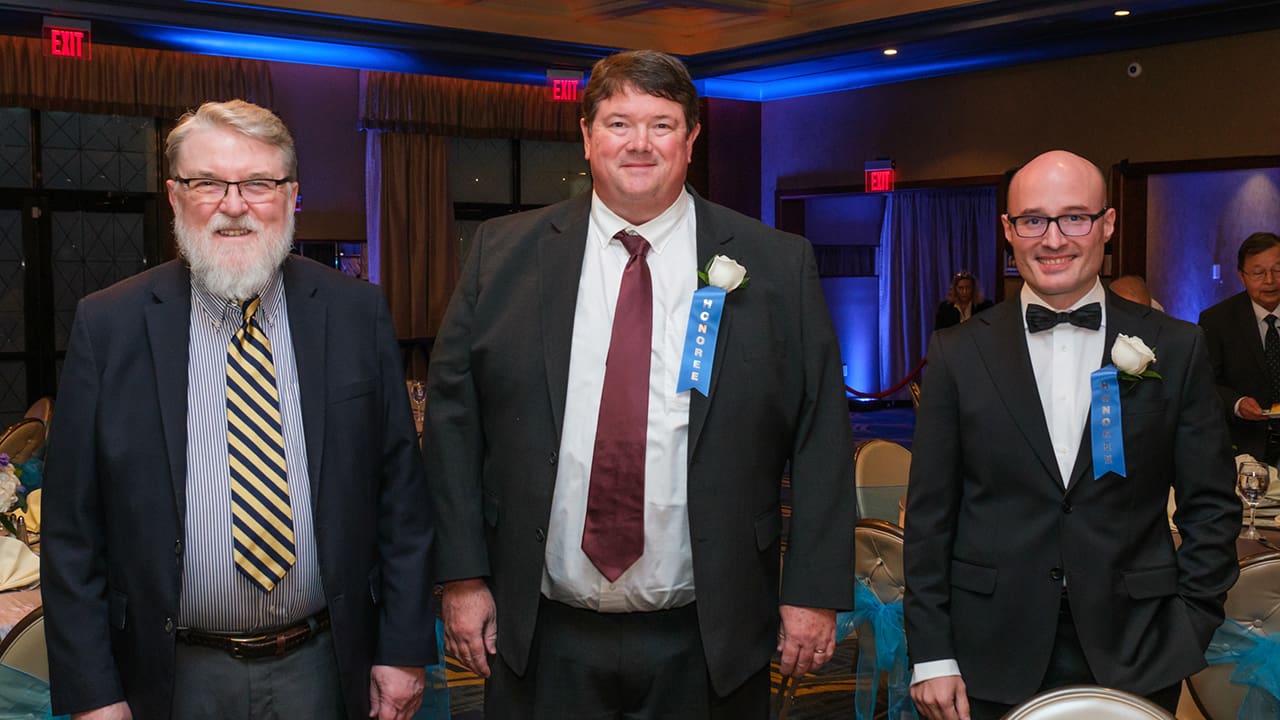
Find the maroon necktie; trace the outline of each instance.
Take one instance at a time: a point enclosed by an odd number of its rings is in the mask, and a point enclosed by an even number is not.
[[[582,545],[583,551],[610,582],[614,581],[643,554],[644,492],[650,361],[652,342],[652,280],[645,256],[651,247],[641,235],[621,231],[613,237],[623,243],[630,256],[624,270],[614,315],[611,339],[608,352],[595,441]]]

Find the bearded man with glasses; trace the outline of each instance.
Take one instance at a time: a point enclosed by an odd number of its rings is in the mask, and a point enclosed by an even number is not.
[[[298,180],[294,141],[280,118],[264,108],[237,100],[207,104],[181,118],[165,144],[171,178],[166,182],[180,257],[84,298],[76,311],[60,382],[45,484],[42,580],[53,709],[79,720],[273,718],[409,720],[421,703],[425,665],[436,661],[428,558],[431,542],[424,473],[405,388],[399,350],[383,293],[376,287],[291,253]]]
[[[1272,465],[1280,461],[1280,413],[1273,414],[1280,402],[1280,333],[1276,328],[1280,304],[1280,236],[1270,232],[1256,232],[1245,239],[1237,252],[1237,268],[1244,290],[1203,311],[1198,321],[1205,333],[1219,393],[1227,413],[1231,439],[1237,450]]]
[[[1236,578],[1235,539],[1241,520],[1225,426],[1203,338],[1196,327],[1105,291],[1098,278],[1116,213],[1105,205],[1105,180],[1099,168],[1077,155],[1056,150],[1034,158],[1011,178],[1003,227],[1025,285],[1021,292],[966,322],[933,334],[913,445],[905,534],[905,626],[913,670],[912,696],[922,716],[931,720],[994,718],[1040,691],[1071,684],[1099,684],[1147,696],[1173,712],[1183,679],[1205,665],[1203,653],[1223,617],[1224,595]],[[1123,334],[1156,348],[1155,377],[1127,380],[1105,375],[1114,346],[1135,347]],[[1175,490],[1181,547],[1174,548],[1165,514],[1170,486]],[[1144,370],[1122,362],[1136,376]]]

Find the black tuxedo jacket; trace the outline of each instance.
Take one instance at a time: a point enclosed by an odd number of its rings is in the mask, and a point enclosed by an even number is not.
[[[126,699],[138,720],[169,717],[173,690],[175,639],[182,575],[185,504],[190,278],[186,265],[174,260],[84,298],[77,310],[63,369],[49,449],[45,496],[42,577],[54,712],[78,712]],[[428,562],[431,538],[424,481],[396,340],[381,290],[294,255],[284,265],[284,288],[297,367],[319,564],[349,717],[366,718],[371,663],[411,666],[432,662],[435,654]]]
[[[1198,321],[1204,332],[1209,356],[1228,423],[1232,442],[1239,453],[1247,453],[1260,460],[1265,460],[1267,422],[1243,420],[1234,414],[1235,403],[1243,396],[1255,398],[1265,411],[1271,403],[1280,401],[1280,397],[1273,397],[1269,382],[1264,355],[1264,349],[1252,303],[1246,292],[1241,292],[1203,311]]]
[[[843,608],[852,607],[854,499],[851,431],[842,383],[841,362],[808,242],[695,197],[699,267],[716,254],[728,255],[748,268],[750,284],[728,295],[718,340],[709,399],[693,391],[689,412],[688,507],[700,629],[714,686],[723,695],[767,664],[777,640],[779,601],[800,606]],[[494,593],[498,615],[498,652],[517,673],[525,673],[538,604],[564,408],[576,298],[589,222],[590,193],[547,208],[490,221],[477,231],[461,280],[434,346],[429,378],[426,446],[428,477],[439,540],[435,561],[441,580],[485,577]],[[780,573],[780,479],[789,460],[792,480],[792,514],[785,572]]]
[[[1094,480],[1088,426],[1068,484],[1061,479],[1032,369],[1017,296],[932,338],[914,441],[907,510],[905,624],[912,663],[955,657],[970,695],[993,702],[1016,703],[1034,694],[1044,676],[1055,634],[1064,578],[1082,647],[1098,683],[1145,695],[1173,684],[1204,666],[1203,652],[1222,618],[1225,595],[1237,576],[1235,537],[1240,528],[1241,506],[1233,491],[1234,471],[1203,339],[1197,327],[1107,293],[1105,365],[1117,333],[1139,337],[1155,350],[1160,379],[1144,379],[1122,389],[1121,410],[1127,477],[1110,473]],[[1175,549],[1165,513],[1170,486],[1175,489],[1181,546]]]

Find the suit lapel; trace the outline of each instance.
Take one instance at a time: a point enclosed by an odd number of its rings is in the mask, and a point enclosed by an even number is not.
[[[1245,346],[1250,356],[1255,361],[1258,377],[1265,379],[1269,377],[1269,371],[1266,364],[1264,348],[1252,302],[1246,294],[1240,294],[1239,311],[1232,313],[1232,321],[1237,324],[1234,337],[1246,338]]]
[[[1061,473],[1054,453],[1029,354],[1022,317],[1022,308],[1019,294],[1014,296],[985,312],[975,315],[969,322],[979,322],[980,332],[975,335],[978,350],[989,372],[998,394],[1026,440],[1052,479],[1061,487],[1062,483]]]
[[[191,303],[190,276],[185,265],[175,261],[161,267],[152,291],[154,302],[146,307],[144,312],[148,339],[155,373],[165,446],[171,473],[171,480],[180,523],[185,521],[185,490],[186,468],[188,375]]]
[[[688,458],[692,459],[708,413],[711,400],[715,395],[716,387],[722,374],[722,367],[728,353],[724,351],[730,335],[734,317],[732,295],[728,295],[719,326],[708,397],[690,389],[690,404]],[[711,206],[690,189],[693,196],[696,216],[696,234],[698,265],[699,270],[706,267],[715,254],[727,254],[734,237],[717,226],[711,215]]]
[[[297,264],[290,258],[284,265],[284,288],[299,385],[299,393],[307,459],[310,489],[313,503],[317,497],[321,477],[327,402],[326,361],[325,344],[326,340],[327,306],[314,284],[305,282],[299,273]]]
[[[1131,304],[1122,304],[1115,301],[1115,297],[1107,290],[1106,307],[1106,336],[1102,356],[1098,360],[1097,366],[1089,371],[1103,367],[1110,363],[1111,350],[1119,334],[1139,337],[1152,348],[1158,344],[1158,327],[1149,323],[1144,319],[1154,310]],[[1069,483],[1067,487],[1067,493],[1071,492],[1083,478],[1091,474],[1092,464],[1091,420],[1086,417],[1086,422]]]
[[[553,414],[555,437],[560,438],[563,424],[576,303],[589,224],[591,194],[583,194],[568,204],[559,216],[551,219],[538,244],[538,267],[540,287],[543,348],[549,398]]]

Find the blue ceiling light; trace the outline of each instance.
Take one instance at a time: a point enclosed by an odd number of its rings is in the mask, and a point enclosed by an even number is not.
[[[422,54],[386,47],[376,47],[346,43],[167,26],[139,26],[134,29],[137,35],[175,50],[201,54],[355,69],[422,74],[450,75],[450,66],[426,59]],[[538,84],[545,82],[545,75],[530,71],[522,71],[509,67],[477,67],[469,68],[468,78],[505,83]]]

